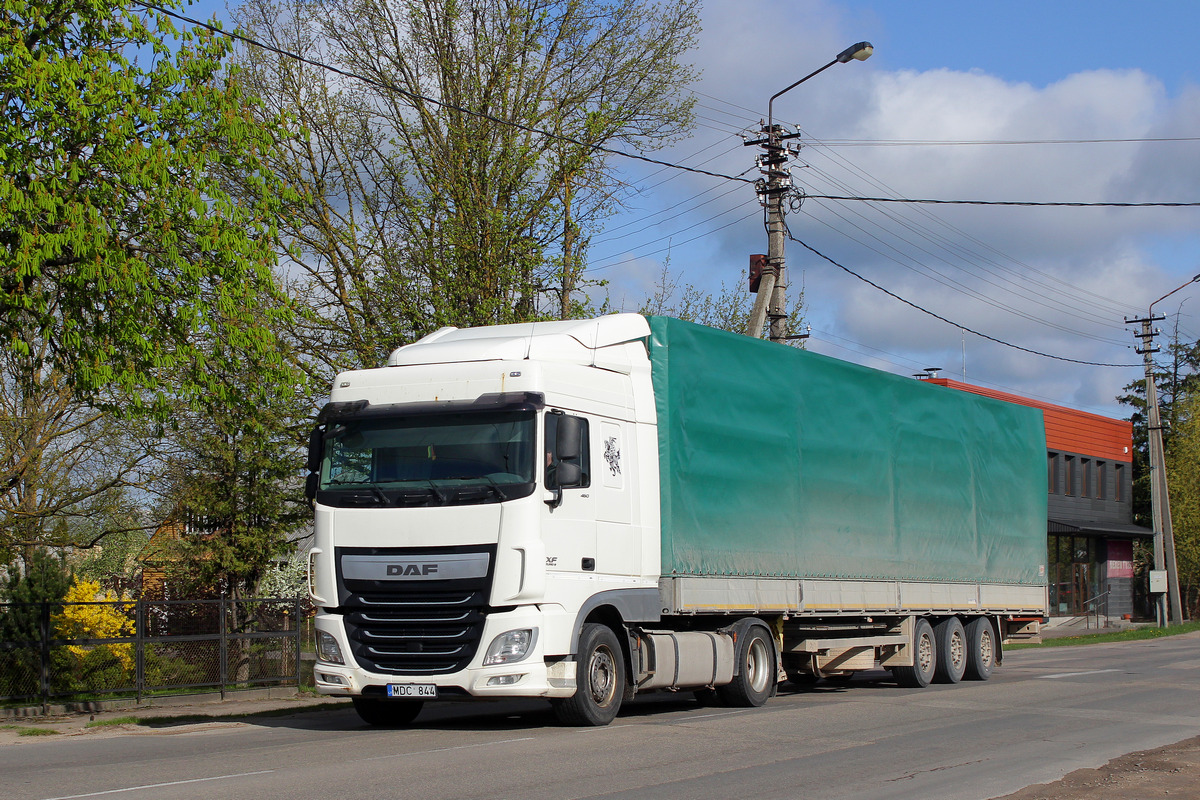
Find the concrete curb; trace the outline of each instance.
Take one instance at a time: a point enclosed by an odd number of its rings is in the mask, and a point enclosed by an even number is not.
[[[241,701],[272,700],[288,700],[300,698],[300,692],[293,686],[228,690],[224,692],[206,692],[191,694],[167,695],[143,697],[140,703],[136,698],[119,698],[49,704],[45,710],[40,704],[27,706],[0,708],[0,719],[21,719],[158,708],[170,708]]]

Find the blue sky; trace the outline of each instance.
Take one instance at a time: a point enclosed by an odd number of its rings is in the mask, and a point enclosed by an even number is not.
[[[1074,72],[1099,69],[1143,69],[1157,75],[1172,93],[1199,76],[1191,40],[1195,31],[1200,30],[1200,4],[1190,0],[1151,0],[1136,2],[1057,0],[993,2],[916,2],[848,2],[841,4],[848,27],[860,26],[877,46],[877,66],[881,69],[931,69],[978,70],[1012,81],[1025,81],[1041,87]]]
[[[1200,27],[1200,2],[1167,1],[837,2],[830,0],[707,0],[695,63],[704,70],[693,136],[655,155],[732,176],[753,168],[755,150],[741,146],[740,134],[753,134],[770,95],[862,39],[877,48],[870,61],[836,66],[776,101],[776,121],[803,127],[805,147],[792,170],[797,184],[810,194],[890,195],[911,198],[1056,201],[1200,201],[1200,142],[1137,142],[1119,144],[877,145],[878,140],[1018,141],[1200,137],[1200,78],[1190,39]],[[918,305],[996,338],[1065,358],[1130,366],[1095,368],[1009,349],[937,321],[850,277],[792,244],[787,252],[792,287],[804,285],[811,349],[904,375],[935,364],[954,377],[1078,408],[1124,417],[1112,398],[1141,373],[1123,317],[1144,312],[1147,303],[1200,271],[1200,209],[1072,209],[931,207],[807,200],[788,220],[793,233],[829,256]],[[632,308],[653,289],[668,251],[674,276],[707,291],[741,283],[749,254],[766,250],[760,210],[751,186],[626,163],[621,174],[638,191],[591,244],[592,277],[608,279],[610,299]],[[1159,310],[1176,313],[1185,337],[1200,336],[1199,286],[1179,293]],[[223,3],[206,0],[192,7],[227,18]]]

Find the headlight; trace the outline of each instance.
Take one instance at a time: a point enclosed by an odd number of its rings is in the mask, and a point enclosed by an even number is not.
[[[497,636],[488,647],[483,662],[483,666],[511,663],[519,661],[525,658],[529,652],[535,640],[537,628],[531,629],[521,629],[508,631]]]
[[[317,652],[319,660],[329,663],[340,664],[345,663],[337,640],[330,634],[324,631],[317,630],[316,639]]]

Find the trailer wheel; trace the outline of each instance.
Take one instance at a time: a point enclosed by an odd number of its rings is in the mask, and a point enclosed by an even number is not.
[[[414,721],[423,707],[423,701],[395,701],[381,700],[356,696],[352,698],[354,709],[361,719],[368,724],[377,727],[399,727],[407,725]]]
[[[553,708],[560,723],[573,726],[605,726],[614,719],[621,705],[625,690],[625,672],[621,646],[615,633],[605,625],[587,622],[581,630],[577,660],[577,688],[574,696],[553,700]]]
[[[937,653],[934,682],[956,684],[961,681],[967,664],[967,652],[966,639],[962,622],[956,617],[947,617],[934,626],[934,637]]]
[[[996,663],[995,633],[988,617],[975,617],[969,621],[965,628],[966,655],[967,655],[965,674],[966,679],[984,681],[990,678]]]
[[[914,664],[910,666],[896,666],[892,671],[899,685],[908,688],[924,688],[932,681],[937,665],[937,650],[932,627],[925,618],[916,619],[913,635]]]
[[[758,707],[763,705],[770,696],[773,685],[776,663],[774,647],[767,631],[758,625],[743,628],[738,638],[737,649],[738,668],[732,682],[717,689],[718,693],[725,705],[739,707]]]

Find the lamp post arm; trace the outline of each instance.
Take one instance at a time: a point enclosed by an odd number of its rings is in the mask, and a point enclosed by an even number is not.
[[[773,101],[777,98],[804,82],[839,62],[837,58],[783,89],[775,94],[769,99],[768,110],[768,136],[773,130]]]
[[[1152,317],[1153,306],[1170,296],[1186,287],[1192,283],[1200,282],[1200,275],[1197,275],[1180,286],[1164,295],[1151,303],[1148,310],[1149,314],[1148,315]]]

